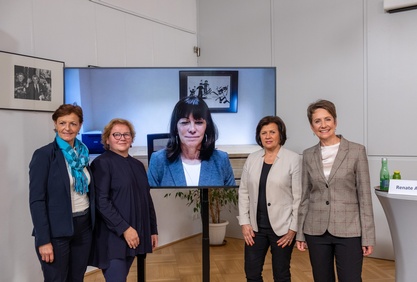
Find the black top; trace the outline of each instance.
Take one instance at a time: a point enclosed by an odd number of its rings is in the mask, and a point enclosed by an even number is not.
[[[267,209],[266,192],[266,185],[268,174],[272,166],[272,164],[263,163],[263,165],[260,178],[259,187],[258,203],[257,210],[257,219],[258,227],[263,228],[272,228],[270,223]]]

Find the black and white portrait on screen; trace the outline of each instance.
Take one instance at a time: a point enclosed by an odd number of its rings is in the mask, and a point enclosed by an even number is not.
[[[231,78],[230,76],[189,76],[187,81],[188,89],[188,96],[197,96],[205,100],[205,101],[209,107],[223,107],[228,108],[230,105],[230,95],[229,90],[230,86]]]
[[[204,99],[211,112],[222,112],[237,113],[238,95],[238,82],[239,72],[235,70],[212,69],[214,70],[187,70],[179,72],[180,82],[180,98],[187,96],[195,96]]]

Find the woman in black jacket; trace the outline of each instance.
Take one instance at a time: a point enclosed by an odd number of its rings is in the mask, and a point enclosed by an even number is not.
[[[32,234],[35,238],[36,252],[40,261],[45,281],[83,281],[91,248],[92,232],[95,215],[94,186],[92,182],[91,172],[88,165],[89,156],[87,147],[80,141],[76,137],[83,123],[83,111],[78,105],[63,104],[52,114],[56,135],[53,142],[36,150],[29,165],[29,198],[31,215],[34,227]]]

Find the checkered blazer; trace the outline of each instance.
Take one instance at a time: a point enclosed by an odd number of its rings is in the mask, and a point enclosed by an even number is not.
[[[302,196],[298,216],[299,231],[296,240],[305,241],[304,234],[315,235],[322,235],[327,231],[331,234],[338,237],[361,237],[363,246],[375,246],[375,230],[372,203],[368,163],[365,146],[351,142],[341,137],[339,149],[330,173],[328,181],[324,176],[320,143],[308,149],[303,152],[302,180]]]

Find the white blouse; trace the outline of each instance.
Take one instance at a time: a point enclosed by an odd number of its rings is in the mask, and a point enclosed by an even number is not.
[[[200,171],[201,167],[201,163],[195,164],[187,164],[183,162],[182,163],[186,180],[187,186],[198,186],[199,184]]]
[[[73,178],[71,173],[71,169],[66,160],[65,160],[67,167],[69,177],[70,181],[70,190],[72,209],[72,213],[81,212],[89,208],[89,199],[87,194],[82,195],[76,192],[75,193],[74,184],[74,178]],[[84,172],[87,178],[88,182],[88,184],[90,184],[91,178],[87,168],[85,166],[84,168]]]
[[[323,171],[326,178],[327,179],[328,179],[334,162],[336,156],[339,148],[340,142],[336,144],[328,146],[321,146],[322,161],[323,167]]]

